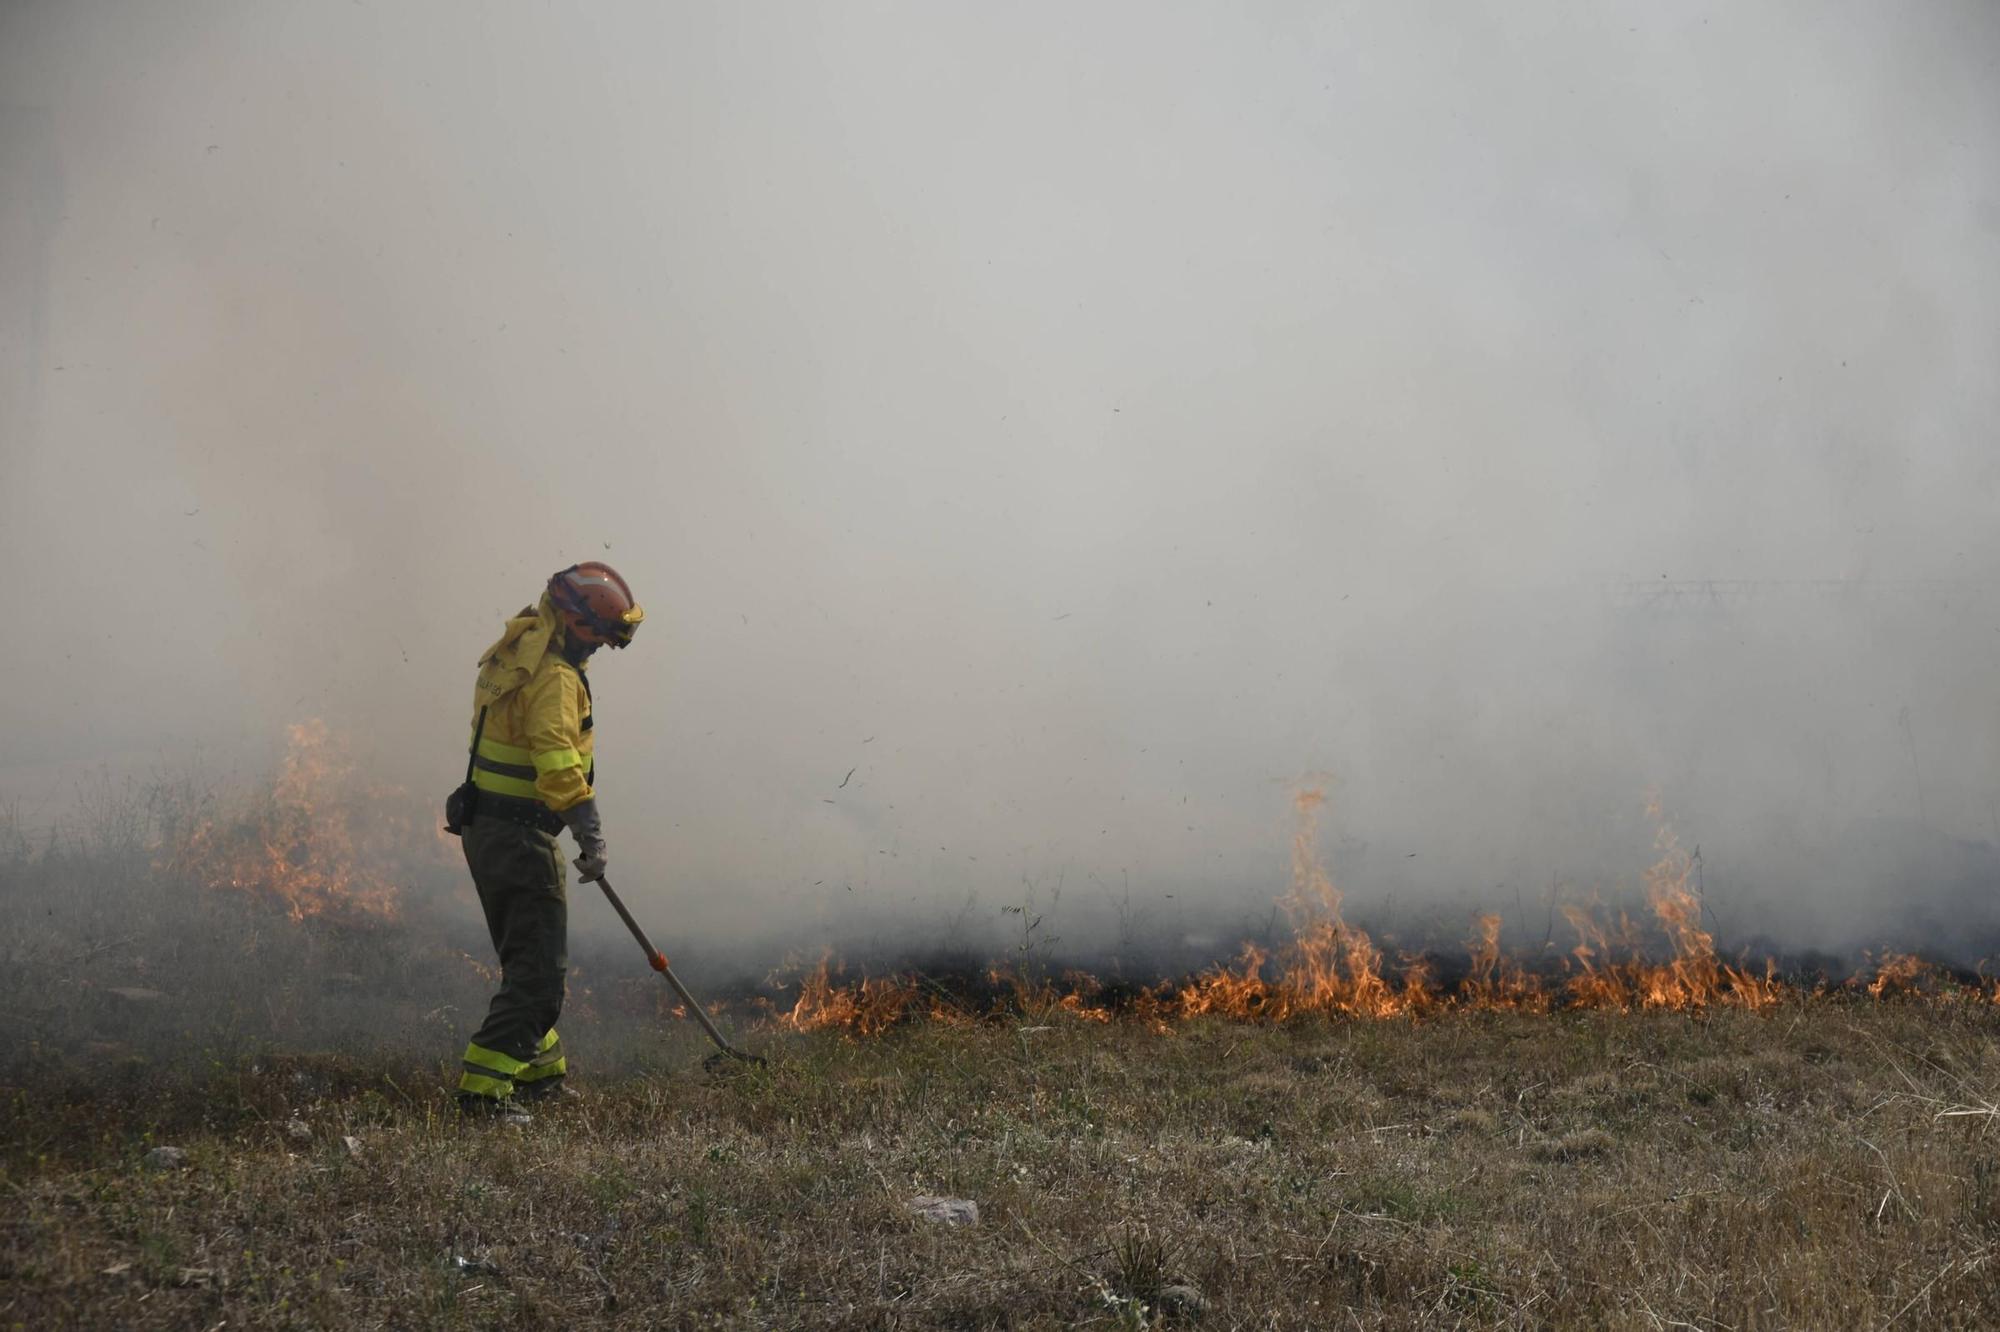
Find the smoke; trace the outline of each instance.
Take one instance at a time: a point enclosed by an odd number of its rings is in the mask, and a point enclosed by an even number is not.
[[[602,799],[622,887],[674,937],[930,936],[1057,893],[1076,932],[1109,930],[1117,901],[1166,933],[1259,922],[1285,885],[1291,790],[1330,783],[1326,844],[1351,909],[1463,932],[1471,911],[1638,881],[1656,788],[1732,929],[1817,946],[1990,906],[2000,785],[1995,664],[2000,302],[1991,6],[1901,5],[1095,6],[1054,15],[972,6],[590,7],[11,4],[0,21],[0,475],[7,695],[0,792],[52,818],[81,771],[201,750],[248,775],[269,768],[285,724],[319,716],[426,809],[457,780],[474,655],[554,567],[596,556],[629,576],[650,612],[637,646],[596,665]]]

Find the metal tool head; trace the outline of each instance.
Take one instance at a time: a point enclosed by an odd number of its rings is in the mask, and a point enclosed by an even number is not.
[[[705,1071],[713,1073],[727,1066],[733,1061],[739,1062],[759,1067],[767,1067],[767,1062],[764,1057],[732,1047],[713,1051],[703,1059],[702,1066]]]

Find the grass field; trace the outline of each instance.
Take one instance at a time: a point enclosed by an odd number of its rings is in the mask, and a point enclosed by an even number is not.
[[[959,1029],[923,1025],[863,1043],[831,1035],[764,1035],[770,1068],[707,1071],[686,1028],[594,1077],[590,1034],[574,1034],[585,1097],[523,1129],[461,1126],[447,1114],[436,1068],[342,1057],[266,1057],[168,1078],[135,1070],[65,1084],[60,1105],[28,1086],[7,1092],[0,1322],[16,1327],[983,1327],[1203,1325],[1217,1327],[1982,1327],[2000,1322],[2000,1143],[1984,1101],[2000,1083],[1993,1014],[1970,1004],[1834,1000],[1711,1016],[1463,1014],[1434,1021],[1316,1022],[1273,1030],[1200,1022],[1168,1035],[1053,1017]],[[923,1193],[974,1199],[980,1224],[949,1228],[908,1211]],[[148,1170],[141,1158],[162,1141],[187,1150],[184,1168]]]
[[[1104,1327],[1995,1327],[2000,1312],[2000,1009],[1978,988],[1891,995],[1786,988],[1763,1010],[1440,1011],[1372,1019],[1089,1021],[1021,994],[989,1016],[947,1024],[917,1019],[870,1038],[781,1029],[739,1007],[727,1020],[770,1066],[705,1068],[707,1049],[630,947],[580,958],[563,1027],[584,1096],[520,1129],[457,1122],[445,1086],[488,989],[476,917],[448,860],[387,919],[292,918],[292,899],[192,882],[173,855],[174,821],[107,799],[89,837],[35,844],[0,827],[0,992],[15,1039],[0,1072],[0,1328]],[[973,1200],[978,1224],[950,1227],[911,1211],[924,1194]],[[184,1160],[153,1169],[147,1154],[170,1144]],[[341,887],[338,856],[312,891]]]

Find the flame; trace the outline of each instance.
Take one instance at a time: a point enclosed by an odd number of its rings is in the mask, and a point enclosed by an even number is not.
[[[1886,995],[1915,991],[1929,968],[1922,960],[1913,955],[1901,953],[1885,954],[1874,978],[1865,988],[1870,997],[1879,999]]]
[[[1542,1013],[1549,1011],[1553,999],[1538,977],[1525,971],[1518,963],[1502,955],[1499,943],[1503,918],[1490,912],[1475,919],[1476,938],[1466,943],[1471,959],[1470,969],[1458,992],[1459,1001],[1474,1007]]]
[[[1621,912],[1615,937],[1590,910],[1566,904],[1564,914],[1579,938],[1571,953],[1576,967],[1566,987],[1571,1006],[1629,1010],[1633,1008],[1691,1010],[1721,1005],[1759,1009],[1776,1004],[1783,992],[1775,976],[1775,963],[1767,960],[1762,976],[1719,960],[1711,933],[1700,926],[1704,905],[1695,886],[1696,858],[1682,848],[1655,795],[1649,799],[1648,812],[1655,819],[1657,861],[1644,872],[1646,899],[1669,949],[1666,963],[1645,963],[1632,921]]]
[[[792,1009],[781,1017],[783,1024],[800,1031],[839,1030],[859,1037],[878,1034],[897,1024],[917,1006],[918,988],[909,978],[865,977],[852,986],[838,983],[839,970],[833,965],[830,953],[823,956],[814,970],[801,981],[798,998]]]
[[[1326,800],[1322,789],[1303,790],[1295,797],[1296,824],[1292,840],[1292,882],[1281,904],[1294,924],[1294,937],[1279,958],[1274,976],[1263,975],[1268,954],[1254,945],[1246,945],[1235,970],[1220,964],[1179,990],[1181,1016],[1218,1014],[1239,1018],[1279,1021],[1313,1013],[1387,1017],[1428,1006],[1431,997],[1424,972],[1406,973],[1400,989],[1383,977],[1381,952],[1365,932],[1345,924],[1341,914],[1342,896],[1325,868],[1317,850],[1317,812]]]
[[[209,888],[236,891],[280,905],[294,921],[320,917],[359,923],[393,921],[399,912],[397,887],[362,849],[406,829],[406,822],[387,812],[395,807],[394,794],[360,788],[355,764],[345,747],[332,739],[324,721],[311,720],[287,727],[289,745],[269,794],[226,815],[211,817],[194,827],[171,857],[174,869]]]
[[[1779,978],[1774,959],[1755,965],[1725,961],[1705,927],[1698,854],[1685,851],[1654,796],[1647,807],[1656,824],[1655,860],[1642,874],[1650,921],[1641,924],[1622,911],[1610,918],[1593,904],[1568,903],[1561,909],[1576,939],[1553,973],[1529,969],[1501,949],[1502,917],[1489,913],[1475,917],[1465,976],[1449,989],[1439,986],[1431,958],[1406,955],[1390,968],[1379,945],[1341,916],[1342,896],[1319,856],[1317,822],[1326,795],[1313,788],[1296,796],[1290,884],[1280,903],[1292,926],[1292,938],[1274,949],[1246,942],[1234,962],[1220,962],[1185,981],[1146,988],[1116,1005],[1105,1002],[1103,985],[1085,972],[1067,972],[1058,984],[997,967],[987,975],[998,996],[987,1015],[1106,1022],[1122,1015],[1166,1034],[1179,1021],[1206,1015],[1253,1023],[1280,1023],[1308,1017],[1397,1018],[1471,1010],[1547,1013],[1560,1009],[1699,1011],[1717,1007],[1762,1011],[1805,992]],[[925,996],[911,976],[869,977],[847,983],[829,954],[801,981],[796,1004],[776,1020],[794,1030],[835,1030],[855,1037],[875,1035],[903,1021],[922,1018],[962,1024],[980,1018],[965,1006]],[[1874,999],[1921,991],[1935,969],[1907,954],[1889,954],[1864,989]],[[2000,1005],[2000,981],[1986,981],[1968,992],[1980,1001]],[[1663,941],[1649,955],[1646,942],[1649,936]]]

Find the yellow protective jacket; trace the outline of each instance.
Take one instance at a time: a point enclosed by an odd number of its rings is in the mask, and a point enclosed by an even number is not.
[[[561,812],[593,797],[594,743],[590,690],[581,669],[563,659],[564,631],[546,594],[537,605],[508,620],[502,636],[481,658],[473,708],[475,729],[481,708],[486,710],[473,761],[473,782],[480,790],[511,798],[540,800],[550,811]]]

